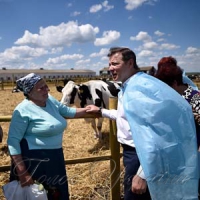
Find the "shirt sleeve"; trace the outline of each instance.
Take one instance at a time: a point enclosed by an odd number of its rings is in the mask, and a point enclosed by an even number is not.
[[[141,165],[140,165],[139,169],[138,167],[137,175],[143,179],[145,179],[145,175]]]
[[[28,118],[22,115],[22,113],[17,110],[16,109],[13,113],[12,118],[11,120],[9,129],[7,142],[10,155],[16,155],[21,154],[20,142],[24,135],[28,126]]]
[[[106,118],[113,119],[111,120],[116,120],[117,112],[117,110],[111,109],[113,110],[104,109],[103,107],[102,112],[102,116]]]

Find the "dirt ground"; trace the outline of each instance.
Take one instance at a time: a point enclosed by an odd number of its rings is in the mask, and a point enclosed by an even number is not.
[[[66,166],[69,183],[69,188],[71,196],[71,200],[110,200],[110,161],[103,161],[101,162],[96,162],[80,164],[74,164]],[[104,155],[110,154],[109,147],[109,122],[106,118],[104,121],[102,130],[103,138],[102,140],[94,139],[93,135],[93,131],[89,124],[88,124],[82,119],[72,119],[68,121],[68,126],[64,133],[63,144],[65,159],[70,159]],[[0,91],[0,116],[11,115],[14,108],[24,97],[22,93],[12,93],[11,90],[13,88],[7,88]],[[4,135],[3,142],[0,146],[0,166],[10,165],[10,158],[7,152],[7,148],[6,143],[8,130],[9,126],[9,122],[0,122],[3,129]],[[9,171],[5,172],[0,172],[0,184],[1,186],[8,182],[9,178]],[[61,93],[58,93],[54,85],[49,85],[50,89],[50,93],[59,100],[61,99]],[[120,184],[121,195],[123,195],[123,174],[124,170],[122,164],[121,165]],[[3,196],[2,190],[0,187],[0,200],[6,200]]]

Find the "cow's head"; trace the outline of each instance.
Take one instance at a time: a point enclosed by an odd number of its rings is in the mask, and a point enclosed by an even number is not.
[[[63,97],[62,95],[61,103],[62,103],[68,106],[72,104],[75,104],[75,100],[77,95],[78,88],[74,82],[72,81],[70,81],[63,87],[62,92],[61,90]]]
[[[84,84],[76,85],[73,81],[69,81],[62,90],[62,94],[63,94],[61,101],[61,103],[65,104],[65,105],[69,106],[73,104],[77,107],[83,107],[87,104],[87,100],[91,100],[92,98],[92,97],[89,90],[88,86]]]

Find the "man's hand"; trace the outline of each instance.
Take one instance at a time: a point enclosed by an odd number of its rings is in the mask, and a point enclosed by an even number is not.
[[[145,193],[147,188],[147,184],[146,180],[141,178],[140,176],[136,175],[135,175],[132,180],[132,192],[137,194],[141,194]]]

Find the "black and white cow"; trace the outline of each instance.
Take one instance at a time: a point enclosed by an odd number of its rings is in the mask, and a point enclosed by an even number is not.
[[[57,86],[57,91],[62,92],[62,96],[61,103],[62,103],[68,106],[74,105],[77,107],[85,107],[85,106],[93,104],[99,107],[106,108],[110,107],[109,106],[109,98],[112,97],[117,97],[117,95],[120,89],[121,84],[110,81],[94,80],[90,80],[90,81],[82,83],[83,84],[75,84],[75,82],[71,81],[69,81],[62,89],[62,86]],[[101,130],[102,128],[103,118],[98,118],[97,124],[96,125],[96,120],[94,118],[88,119],[88,118],[84,120],[87,122],[91,122],[92,127],[94,131],[94,137],[97,138],[101,138],[102,136]]]

